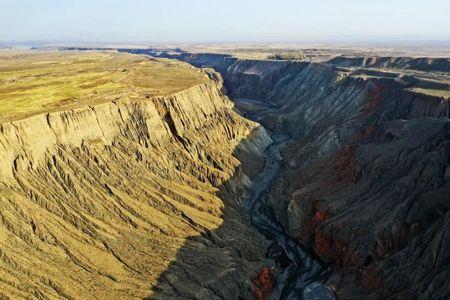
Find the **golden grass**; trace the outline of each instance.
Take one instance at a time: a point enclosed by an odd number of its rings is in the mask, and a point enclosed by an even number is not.
[[[447,100],[449,100],[450,98],[450,91],[446,90],[429,89],[421,88],[411,88],[410,90],[417,93],[434,96],[438,97],[442,97]]]
[[[159,59],[155,60],[144,56],[104,51],[98,52],[0,52],[0,121],[8,121],[51,110],[74,107],[83,104],[93,104],[131,95],[137,91],[143,92],[149,96],[165,95],[177,92],[198,84],[208,82],[205,74],[183,63]]]

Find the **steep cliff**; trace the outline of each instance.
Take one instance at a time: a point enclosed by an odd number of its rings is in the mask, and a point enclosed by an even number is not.
[[[422,57],[418,58],[408,57],[351,57],[339,56],[330,60],[329,63],[337,66],[348,67],[382,68],[389,69],[389,68],[402,69],[411,69],[425,71],[450,72],[450,58],[432,58]]]
[[[315,253],[325,261],[335,266],[336,274],[330,281],[341,299],[447,299],[450,295],[449,251],[450,247],[450,189],[450,103],[445,98],[414,91],[415,83],[402,80],[402,76],[381,76],[339,69],[331,65],[290,62],[235,60],[224,58],[222,62],[216,57],[208,62],[206,53],[201,60],[183,53],[183,59],[197,66],[213,67],[222,72],[226,87],[232,97],[254,99],[259,101],[239,101],[243,110],[257,118],[266,128],[289,134],[291,138],[283,153],[284,163],[282,173],[270,192],[268,203],[278,220],[291,235],[314,249]],[[414,60],[414,69],[448,71],[444,61]],[[402,59],[389,60],[389,67],[408,68],[409,63]],[[362,66],[384,66],[383,60],[366,60]],[[347,66],[355,64],[336,59],[333,63]]]
[[[70,108],[62,107],[47,113],[39,111],[31,116],[3,122],[0,129],[0,297],[16,299],[23,298],[109,299],[186,297],[211,299],[249,297],[250,280],[262,266],[264,240],[249,224],[248,218],[241,208],[241,202],[255,174],[263,165],[262,151],[271,142],[263,128],[256,123],[246,120],[236,113],[231,102],[218,90],[216,83],[209,80],[177,92],[161,96],[151,96],[141,89],[128,89],[125,95],[106,101],[82,104]]]

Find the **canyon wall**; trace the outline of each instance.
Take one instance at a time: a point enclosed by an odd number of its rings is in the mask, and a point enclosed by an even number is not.
[[[336,271],[330,282],[336,288],[339,299],[445,299],[450,297],[449,249],[450,243],[450,102],[444,98],[411,91],[411,85],[396,77],[376,76],[361,76],[340,70],[329,64],[314,64],[301,62],[240,60],[226,56],[183,53],[177,57],[199,67],[211,67],[221,72],[225,80],[225,86],[233,99],[248,98],[263,101],[272,108],[258,114],[258,119],[266,128],[289,134],[291,138],[283,154],[283,172],[269,193],[269,204],[280,222],[291,235],[311,247],[322,260],[333,265]],[[436,68],[441,71],[442,60],[421,62],[427,66],[416,69]],[[394,62],[404,67],[399,59]]]
[[[252,178],[263,166],[263,150],[271,141],[262,127],[239,116],[228,99],[219,90],[216,83],[196,85],[173,95],[132,100],[120,99],[110,102],[44,114],[0,124],[0,298],[84,299],[99,298],[117,299],[185,297],[215,299],[249,297],[250,281],[262,267],[264,240],[251,226],[240,205]]]
[[[425,71],[450,72],[450,58],[434,58],[420,57],[418,58],[408,57],[348,57],[338,56],[330,60],[329,63],[337,66],[348,67],[380,68],[412,69],[415,70]]]

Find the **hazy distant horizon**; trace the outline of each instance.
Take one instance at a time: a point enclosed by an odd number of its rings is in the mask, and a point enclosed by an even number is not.
[[[242,46],[254,47],[257,46],[265,47],[290,46],[295,48],[322,47],[371,47],[375,48],[384,47],[417,48],[440,48],[450,50],[450,39],[432,39],[416,37],[417,38],[407,37],[398,38],[388,37],[379,37],[371,39],[361,40],[343,37],[331,37],[333,38],[308,39],[293,41],[201,41],[157,41],[133,39],[127,40],[109,40],[111,41],[93,40],[59,39],[51,40],[30,40],[0,41],[0,47],[26,47],[24,48],[39,47],[120,47],[132,46],[139,47],[146,47],[171,46],[176,47],[205,45]]]
[[[100,38],[96,39],[78,39],[74,38],[46,39],[27,39],[5,40],[0,40],[0,44],[6,45],[23,44],[42,44],[40,45],[52,44],[125,44],[129,43],[162,45],[173,44],[184,44],[188,45],[209,44],[247,44],[251,45],[260,44],[268,45],[273,44],[332,44],[339,43],[352,45],[353,44],[372,44],[372,45],[388,43],[406,45],[418,42],[429,44],[442,45],[450,46],[450,38],[435,38],[424,36],[382,36],[359,38],[360,37],[335,36],[333,37],[310,37],[302,39],[292,40],[204,40],[194,40],[190,41],[178,40],[154,40],[142,38],[109,40]]]
[[[113,0],[75,1],[61,0],[19,1],[3,0],[0,16],[0,42],[4,43],[131,43],[274,43],[347,42],[359,43],[382,42],[424,42],[445,43],[450,40],[450,2],[442,0],[429,0],[425,3],[419,0],[377,1],[349,0],[345,1],[306,1],[282,0],[278,1],[260,0],[240,1],[236,0],[218,1],[194,0],[190,1],[174,0],[169,2],[160,0],[135,0],[125,1]]]

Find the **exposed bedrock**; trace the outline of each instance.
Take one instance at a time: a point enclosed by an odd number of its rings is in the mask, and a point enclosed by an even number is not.
[[[177,57],[200,67],[212,67],[222,73],[228,93],[235,99],[246,98],[263,101],[275,109],[258,112],[257,118],[266,128],[290,134],[291,138],[284,151],[282,173],[269,194],[269,203],[278,220],[293,237],[311,246],[319,257],[335,266],[337,276],[332,276],[330,284],[335,285],[340,299],[448,299],[450,295],[450,119],[450,103],[443,98],[412,92],[409,84],[395,78],[363,77],[341,72],[331,65],[281,61],[258,61],[240,60],[226,56],[182,53]],[[252,107],[247,106],[247,112],[251,113]]]

